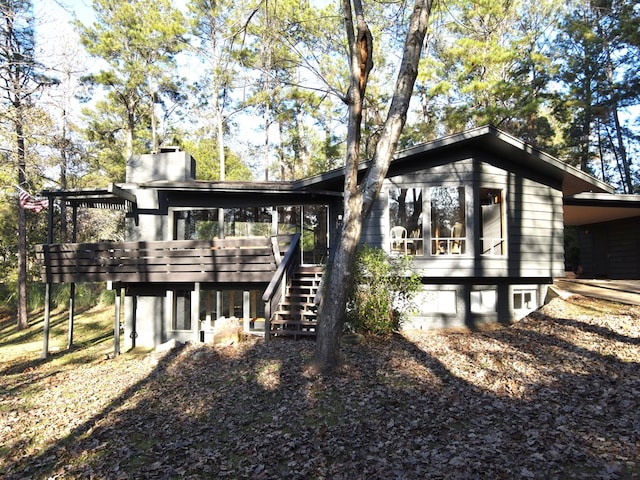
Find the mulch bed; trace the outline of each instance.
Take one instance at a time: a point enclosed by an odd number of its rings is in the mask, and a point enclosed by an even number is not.
[[[62,367],[43,364],[18,373],[6,368],[0,378],[0,476],[7,479],[92,478],[127,479],[166,478],[328,479],[459,479],[570,478],[617,479],[640,478],[640,308],[576,297],[558,298],[513,326],[482,332],[411,332],[387,338],[368,337],[360,345],[344,345],[344,368],[334,377],[319,376],[309,367],[315,343],[307,341],[250,341],[228,347],[184,346],[162,354],[130,355]]]

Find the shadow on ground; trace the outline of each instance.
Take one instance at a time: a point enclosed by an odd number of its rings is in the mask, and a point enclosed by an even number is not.
[[[638,330],[616,329],[614,320],[602,323],[546,315],[544,319],[533,317],[506,329],[482,333],[447,333],[367,339],[364,344],[344,348],[345,366],[339,376],[328,378],[314,375],[307,366],[313,355],[313,342],[280,341],[249,343],[239,348],[185,347],[166,354],[148,376],[128,388],[113,402],[37,455],[22,458],[17,446],[5,445],[5,478],[112,478],[116,479],[173,478],[331,479],[506,478],[640,478],[640,382]]]

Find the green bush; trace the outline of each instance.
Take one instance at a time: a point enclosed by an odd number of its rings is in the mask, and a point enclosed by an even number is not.
[[[420,277],[411,271],[412,260],[409,256],[389,257],[382,249],[366,246],[358,250],[347,307],[346,325],[348,330],[361,333],[371,333],[381,335],[388,334],[399,329],[406,315],[410,312],[413,305],[412,301],[420,286]]]

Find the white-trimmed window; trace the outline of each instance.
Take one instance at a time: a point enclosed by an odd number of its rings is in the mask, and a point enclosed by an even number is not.
[[[423,314],[457,314],[456,301],[456,290],[422,290],[415,295],[414,301],[417,306],[419,311],[418,315]]]
[[[413,187],[403,188],[392,186],[389,190],[388,200],[389,204],[389,221],[390,225],[389,238],[389,250],[391,254],[415,255],[420,256],[424,254],[423,226],[422,224],[423,214],[423,201],[422,188],[418,187]]]
[[[497,293],[495,289],[486,289],[482,290],[475,290],[470,292],[471,310],[472,313],[491,313],[496,312],[497,300]]]
[[[463,255],[467,252],[465,187],[452,186],[440,186],[431,188],[430,195],[431,218],[430,245],[431,255]]]
[[[505,213],[504,206],[504,193],[502,189],[486,188],[479,188],[479,203],[481,211],[480,234],[480,249],[481,255],[490,256],[501,256],[506,255],[506,243],[505,224],[504,217]]]
[[[513,288],[512,298],[513,296],[513,308],[515,312],[526,314],[538,308],[537,296],[537,292],[536,288],[526,287],[524,288]]]

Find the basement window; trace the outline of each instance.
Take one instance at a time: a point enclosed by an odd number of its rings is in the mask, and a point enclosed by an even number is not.
[[[514,311],[520,313],[527,314],[534,310],[538,308],[537,301],[537,293],[536,289],[532,288],[513,288],[513,305]]]

